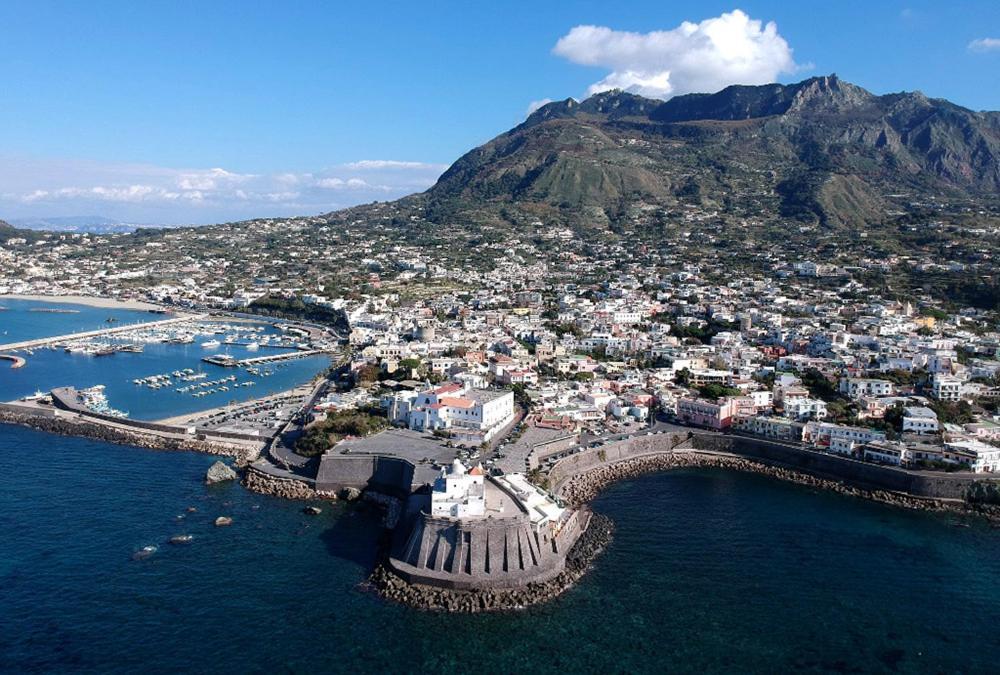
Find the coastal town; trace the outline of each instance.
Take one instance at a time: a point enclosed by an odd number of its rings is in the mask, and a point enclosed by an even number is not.
[[[755,267],[736,264],[743,255],[676,239],[670,248],[584,240],[569,229],[535,227],[543,235],[484,243],[464,262],[449,247],[402,243],[390,233],[334,225],[318,218],[256,221],[254,228],[216,227],[206,231],[164,231],[151,236],[44,233],[32,241],[14,237],[0,245],[0,294],[99,296],[143,301],[180,312],[242,312],[328,324],[333,332],[321,346],[339,338],[348,354],[338,378],[307,412],[311,421],[359,410],[382,416],[388,425],[426,432],[467,448],[505,446],[489,459],[511,471],[530,471],[605,438],[666,422],[786,442],[871,463],[934,471],[1000,471],[1000,342],[995,311],[953,304],[932,293],[884,293],[869,281],[873,272],[893,267],[965,269],[968,263],[911,256],[859,257],[846,264],[851,247],[833,255],[801,257],[798,248],[760,247],[751,254],[768,262]],[[525,417],[518,440],[507,437],[515,417]],[[245,249],[263,235],[276,240],[273,247]],[[394,205],[376,205],[374,212],[392,220]]]

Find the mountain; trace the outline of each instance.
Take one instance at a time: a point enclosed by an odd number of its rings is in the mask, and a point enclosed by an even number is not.
[[[679,96],[664,102],[616,91],[597,94],[580,103],[572,99],[550,103],[535,111],[520,125],[460,157],[420,199],[432,221],[498,222],[537,219],[589,229],[611,228],[651,212],[699,207],[728,216],[769,220],[790,219],[835,228],[855,228],[885,221],[926,201],[975,202],[1000,196],[1000,113],[974,111],[915,92],[879,96],[831,75],[788,85],[732,86],[716,93]]]

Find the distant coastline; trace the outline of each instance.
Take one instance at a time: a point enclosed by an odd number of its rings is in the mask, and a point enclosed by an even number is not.
[[[102,297],[73,295],[46,295],[24,294],[11,294],[7,295],[0,295],[0,301],[7,300],[21,300],[47,302],[56,302],[85,305],[92,307],[115,309],[138,310],[157,310],[163,308],[155,304],[133,300],[120,300]]]

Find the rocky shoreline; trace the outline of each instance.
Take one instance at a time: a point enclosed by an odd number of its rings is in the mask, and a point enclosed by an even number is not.
[[[252,467],[247,467],[243,479],[243,485],[248,489],[254,492],[286,499],[297,500],[335,499],[335,495],[318,492],[305,482],[289,478],[278,477],[267,474]]]
[[[547,582],[533,583],[519,589],[492,589],[472,591],[451,590],[408,583],[395,574],[384,564],[378,565],[368,580],[368,586],[382,598],[418,609],[430,611],[471,613],[518,610],[550,601],[560,595],[575,584],[591,566],[593,562],[608,545],[613,537],[613,524],[610,519],[599,514],[591,514],[588,526],[568,553],[564,571]]]
[[[852,486],[839,481],[817,477],[806,473],[733,455],[685,452],[641,456],[596,468],[568,479],[559,490],[560,495],[571,504],[579,505],[589,503],[610,484],[650,473],[677,468],[721,468],[763,475],[798,484],[910,509],[982,516],[994,523],[1000,523],[1000,512],[994,507],[970,504],[965,502],[919,498],[904,494],[883,490],[869,490]]]
[[[22,426],[57,435],[82,437],[122,445],[127,445],[147,449],[171,451],[192,451],[221,456],[233,457],[240,466],[256,458],[258,451],[254,448],[216,443],[194,439],[175,439],[112,427],[84,420],[74,420],[19,414],[8,411],[0,411],[0,424],[9,424]]]

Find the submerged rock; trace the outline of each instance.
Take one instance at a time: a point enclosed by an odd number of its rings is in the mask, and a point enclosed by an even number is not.
[[[132,558],[134,560],[142,560],[150,557],[158,551],[158,547],[154,545],[150,545],[144,547],[137,551],[133,553]]]
[[[315,506],[307,506],[303,508],[303,513],[310,515],[318,515],[322,513],[322,508]]]
[[[337,494],[338,498],[345,501],[354,501],[360,498],[362,494],[359,489],[351,487],[344,487]]]
[[[219,527],[231,525],[234,520],[230,517],[225,516],[221,516],[216,518],[214,522],[215,526]]]
[[[176,545],[188,544],[193,540],[193,536],[188,534],[182,534],[180,535],[176,535],[170,538],[169,543]]]
[[[234,480],[237,478],[236,472],[222,461],[217,461],[211,465],[206,473],[205,482],[208,484],[213,484],[225,481]]]

